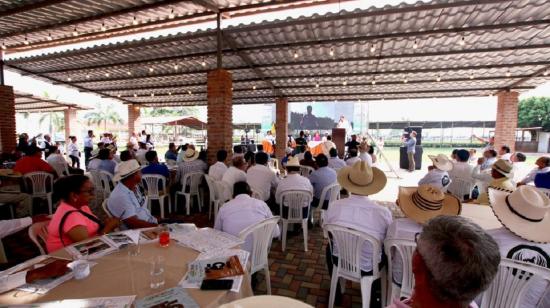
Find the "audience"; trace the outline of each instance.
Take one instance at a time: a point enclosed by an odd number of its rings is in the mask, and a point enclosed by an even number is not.
[[[107,207],[112,216],[118,218],[123,222],[122,227],[125,229],[132,229],[152,227],[157,226],[157,219],[151,215],[145,203],[145,199],[137,187],[141,182],[141,178],[140,165],[136,160],[132,159],[121,163],[118,167],[113,179],[113,181],[118,182],[114,189],[111,193],[107,203]]]
[[[477,150],[475,149],[470,149],[469,152],[470,156],[469,161],[470,164],[474,164],[474,165],[476,164],[478,159],[477,156]]]
[[[511,160],[513,168],[513,180],[515,183],[519,183],[532,171],[532,167],[526,164],[526,158],[525,154],[518,152],[517,152],[512,155],[510,160]]]
[[[35,172],[45,172],[50,173],[57,177],[57,173],[55,171],[47,162],[42,159],[42,153],[40,148],[35,145],[31,145],[26,148],[26,155],[16,161],[13,171],[20,173],[24,175],[28,173]]]
[[[328,163],[328,166],[333,169],[337,171],[346,166],[346,162],[338,157],[337,149],[335,148],[333,148],[329,150],[330,156]]]
[[[244,158],[244,149],[242,145],[235,145],[233,148],[233,154],[232,159],[233,159],[240,156]]]
[[[246,182],[246,175],[245,171],[247,166],[244,161],[243,157],[237,156],[232,161],[232,166],[230,166],[224,174],[221,182],[224,188],[224,192],[223,194],[224,200],[229,200],[233,194],[233,188],[235,183],[240,182]]]
[[[336,171],[328,166],[328,161],[327,157],[323,154],[318,154],[316,161],[319,168],[310,174],[309,179],[314,189],[314,194],[312,202],[312,207],[318,207],[321,197],[322,192],[324,188],[337,182],[337,176]],[[330,198],[330,194],[326,194],[324,202],[323,200],[322,209],[326,210],[328,207],[328,202]]]
[[[428,184],[436,187],[441,190],[446,191],[447,187],[451,182],[448,171],[452,170],[453,166],[452,161],[448,159],[446,155],[440,154],[436,156],[430,155],[427,156],[432,160],[433,165],[428,168],[429,170],[427,174],[418,182],[418,185]]]
[[[238,236],[240,232],[250,226],[269,218],[273,217],[271,211],[265,202],[257,199],[251,198],[252,192],[251,187],[245,182],[235,182],[233,190],[233,199],[223,205],[216,216],[214,228],[233,235]],[[246,239],[242,249],[252,252],[253,239],[251,235]],[[278,237],[280,233],[278,225],[273,233],[273,237]]]
[[[251,152],[252,151],[247,151],[244,155],[243,157],[245,161],[246,165],[245,170],[244,168],[245,173],[248,169],[256,164],[255,159],[255,153]],[[264,151],[260,151],[258,152],[262,152]]]
[[[76,143],[78,139],[74,136],[69,136],[70,141],[72,141],[68,144],[68,148],[67,153],[70,158],[72,163],[70,167],[76,168],[80,168],[80,152]]]
[[[104,224],[94,215],[89,207],[89,203],[94,197],[94,187],[89,178],[83,175],[71,175],[57,180],[54,185],[54,194],[56,198],[61,200],[48,226],[48,236],[46,242],[46,246],[49,253],[59,250],[68,245],[93,237],[110,232],[119,226],[119,219],[108,219]]]
[[[225,172],[226,172],[228,168],[226,164],[225,163],[226,160],[228,155],[227,151],[222,149],[217,152],[216,155],[217,162],[209,167],[208,175],[217,181],[221,181]]]
[[[349,152],[353,149],[358,150],[358,148],[360,144],[357,140],[357,135],[353,134],[352,136],[351,134],[351,140],[345,143],[345,147],[347,147],[347,151]]]
[[[502,145],[504,146],[501,146],[498,152],[498,156],[501,160],[502,159],[510,161],[512,156],[510,147],[506,145]]]
[[[158,156],[156,151],[148,151],[145,156],[147,161],[148,161],[148,165],[144,167],[141,171],[142,175],[148,174],[159,175],[164,176],[168,181],[170,178],[170,173],[167,166],[159,163]]]
[[[147,159],[146,161],[145,154],[148,152],[147,145],[145,142],[138,142],[138,150],[137,150],[135,155],[136,159],[140,164],[140,165],[144,165],[147,164]]]
[[[364,137],[358,148],[359,154],[359,158],[363,161],[367,162],[368,165],[372,167],[373,163],[371,155],[369,153],[370,146],[369,146],[367,141],[366,140]]]
[[[100,161],[97,167],[97,170],[109,172],[110,174],[114,174],[115,172],[115,168],[117,164],[113,161],[113,156],[111,151],[107,148],[103,149],[102,148],[99,152],[98,157]]]
[[[98,156],[101,149],[98,145],[98,148],[94,149],[91,153],[90,155],[90,159],[88,163],[88,170],[91,171],[95,171],[99,170],[99,166],[101,162],[101,161]]]
[[[510,162],[506,160],[498,159],[492,166],[491,173],[489,174],[484,172],[482,173],[479,172],[479,165],[475,167],[472,176],[473,178],[481,181],[485,185],[481,185],[478,198],[477,198],[476,202],[480,204],[488,205],[489,203],[487,191],[488,188],[494,188],[508,190],[512,190],[516,189],[510,178],[512,175],[512,166]]]
[[[179,146],[179,150],[177,158],[177,162],[178,164],[182,162],[183,162],[183,158],[185,155],[185,153],[190,145],[187,143],[183,145],[181,145]],[[194,150],[194,145],[193,148]]]
[[[332,140],[332,137],[329,135],[326,136],[326,141],[323,142],[323,146],[322,150],[324,155],[328,157],[330,156],[330,150],[334,148],[335,150],[336,148],[336,146]]]
[[[120,158],[121,162],[127,161],[131,159],[136,159],[133,156],[131,151],[127,150],[120,152]]]
[[[467,181],[471,181],[472,178],[471,175],[474,167],[469,164],[470,152],[464,149],[458,149],[456,155],[455,155],[457,161],[453,163],[452,169],[448,171],[449,176],[451,181],[458,178]]]
[[[548,173],[538,173],[535,177],[534,183],[537,188],[550,189],[550,172],[546,172]]]
[[[165,154],[165,161],[167,162],[170,160],[176,162],[177,160],[177,152],[176,147],[174,143],[169,143],[168,149],[166,153]]]
[[[258,194],[258,197],[263,201],[267,201],[270,197],[272,192],[274,192],[278,185],[279,179],[276,173],[271,169],[267,165],[269,157],[267,153],[263,152],[257,152],[255,156],[256,164],[248,169],[246,175],[246,181],[253,191]]]
[[[497,153],[494,149],[489,149],[483,152],[483,157],[478,159],[478,163],[481,167],[481,171],[487,170],[491,168],[492,165],[496,162],[497,158]]]
[[[183,180],[188,173],[199,172],[203,173],[206,171],[207,167],[206,163],[198,158],[199,156],[199,152],[195,150],[194,146],[189,145],[182,158],[182,162],[178,163],[178,168],[176,177],[178,183],[183,184]]]
[[[287,168],[288,175],[280,181],[278,185],[276,190],[275,197],[276,203],[280,205],[282,201],[282,194],[287,191],[294,190],[300,190],[309,191],[313,196],[313,188],[308,178],[304,177],[300,175],[300,164],[297,157],[293,157],[288,160],[286,170]],[[308,204],[303,204],[303,218],[308,218]],[[288,217],[288,206],[283,205],[283,213],[279,213],[285,218]]]
[[[520,181],[519,180],[518,185],[524,185],[532,183],[535,179],[536,175],[542,173],[546,173],[550,172],[550,157],[543,156],[543,157],[538,158],[535,163],[536,167],[530,172]]]
[[[43,266],[39,267],[29,267],[13,274],[7,274],[4,276],[0,276],[2,282],[0,285],[0,294],[24,285],[28,283],[32,283],[39,280],[46,280],[56,278],[64,275],[69,271],[69,267],[66,265],[71,261],[67,260],[55,259],[54,261]]]
[[[348,158],[345,162],[346,162],[346,166],[353,166],[353,165],[362,160],[356,155],[358,155],[358,151],[357,148],[353,148],[350,150],[348,150],[349,157]]]
[[[305,151],[304,154],[304,158],[299,161],[301,166],[308,166],[314,169],[317,169],[317,164],[315,160],[314,160],[311,152],[309,151]]]

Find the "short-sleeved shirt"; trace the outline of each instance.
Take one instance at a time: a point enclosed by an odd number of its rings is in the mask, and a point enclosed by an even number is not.
[[[15,167],[13,169],[14,172],[18,172],[24,175],[25,174],[33,172],[43,172],[54,173],[54,169],[45,161],[38,157],[32,156],[25,156],[16,161]]]
[[[100,161],[97,168],[99,170],[108,172],[114,175],[115,171],[115,168],[117,164],[113,160],[107,159],[105,160],[100,160]]]
[[[277,187],[275,197],[276,195],[276,200],[279,205],[282,200],[282,193],[286,191],[295,190],[303,190],[310,191],[313,195],[313,187],[310,182],[308,178],[304,177],[299,174],[291,173],[286,176],[285,178],[280,181]],[[308,204],[303,204],[304,207],[308,206]]]
[[[156,163],[152,163],[142,169],[141,172],[143,174],[148,174],[161,175],[169,179],[170,175],[169,171],[167,166],[160,164]]]
[[[330,158],[329,159],[328,166],[333,169],[338,170],[342,168],[347,166],[346,162],[338,157],[332,157]]]
[[[147,208],[143,198],[139,202],[135,193],[129,189],[121,182],[119,182],[114,189],[109,198],[107,205],[108,209],[113,216],[122,220],[135,216],[140,220],[152,223],[157,223],[157,219],[153,216]]]
[[[208,174],[215,180],[217,181],[221,181],[225,172],[226,172],[228,168],[225,164],[225,163],[218,161],[210,167]]]
[[[350,151],[352,149],[358,149],[358,148],[360,144],[358,141],[351,140],[349,141],[344,145],[346,146],[348,151]]]
[[[328,167],[322,167],[310,173],[309,179],[314,189],[314,197],[320,199],[322,191],[326,187],[336,182],[337,175],[335,171]],[[324,200],[328,200],[331,196],[327,194]]]
[[[77,212],[69,214],[66,219],[62,228],[62,233],[60,238],[59,230],[60,224],[63,217],[68,211],[76,211],[76,208],[62,201],[55,212],[48,226],[48,237],[46,241],[46,246],[49,253],[56,251],[73,243],[67,234],[72,228],[79,226],[83,226],[87,228],[89,238],[96,236],[99,230],[99,225],[82,214]],[[88,206],[84,206],[80,208],[80,210],[90,215],[95,216]]]
[[[177,161],[177,153],[171,151],[167,151],[165,154],[165,160],[172,160]]]

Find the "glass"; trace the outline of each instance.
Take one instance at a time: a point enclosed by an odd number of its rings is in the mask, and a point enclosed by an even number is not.
[[[138,239],[138,243],[130,243],[128,246],[128,255],[134,257],[139,255],[140,253],[140,246],[139,241]]]
[[[170,244],[170,232],[168,227],[166,226],[162,226],[160,230],[159,237],[159,243],[161,247],[168,247]]]
[[[165,261],[163,257],[161,256],[152,256],[150,264],[151,268],[150,275],[150,288],[155,289],[161,288],[165,283],[164,270],[165,272]]]

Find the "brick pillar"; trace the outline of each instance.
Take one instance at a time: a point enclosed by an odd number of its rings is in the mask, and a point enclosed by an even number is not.
[[[207,78],[207,137],[208,159],[209,164],[216,162],[216,152],[221,149],[225,149],[228,153],[232,153],[232,138],[233,134],[232,119],[232,75],[229,71],[222,69],[218,69],[208,72]]]
[[[279,160],[283,158],[286,154],[285,152],[287,143],[288,127],[288,98],[278,98],[276,101],[276,121],[275,125],[276,133],[276,156]]]
[[[132,104],[128,104],[128,138],[130,138],[132,134],[136,132],[141,131],[141,124],[140,120],[141,116],[140,107],[136,105]]]
[[[76,136],[79,140],[83,138],[80,133],[80,128],[77,121],[77,110],[73,108],[69,108],[64,111],[65,133],[65,137],[68,141],[69,136],[74,135],[72,136]]]
[[[0,151],[6,153],[10,153],[16,149],[17,137],[16,131],[15,108],[15,98],[14,94],[13,87],[10,86],[0,85]]]
[[[519,93],[514,91],[508,92],[500,92],[498,95],[497,114],[496,118],[495,137],[495,149],[497,149],[503,145],[508,145],[513,153],[515,150],[515,133],[518,121],[518,97]]]

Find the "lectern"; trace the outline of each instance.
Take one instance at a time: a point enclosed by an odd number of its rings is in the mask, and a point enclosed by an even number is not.
[[[338,152],[338,156],[341,158],[344,158],[345,154],[346,132],[346,129],[342,128],[333,128],[332,131],[332,140],[335,144]]]

